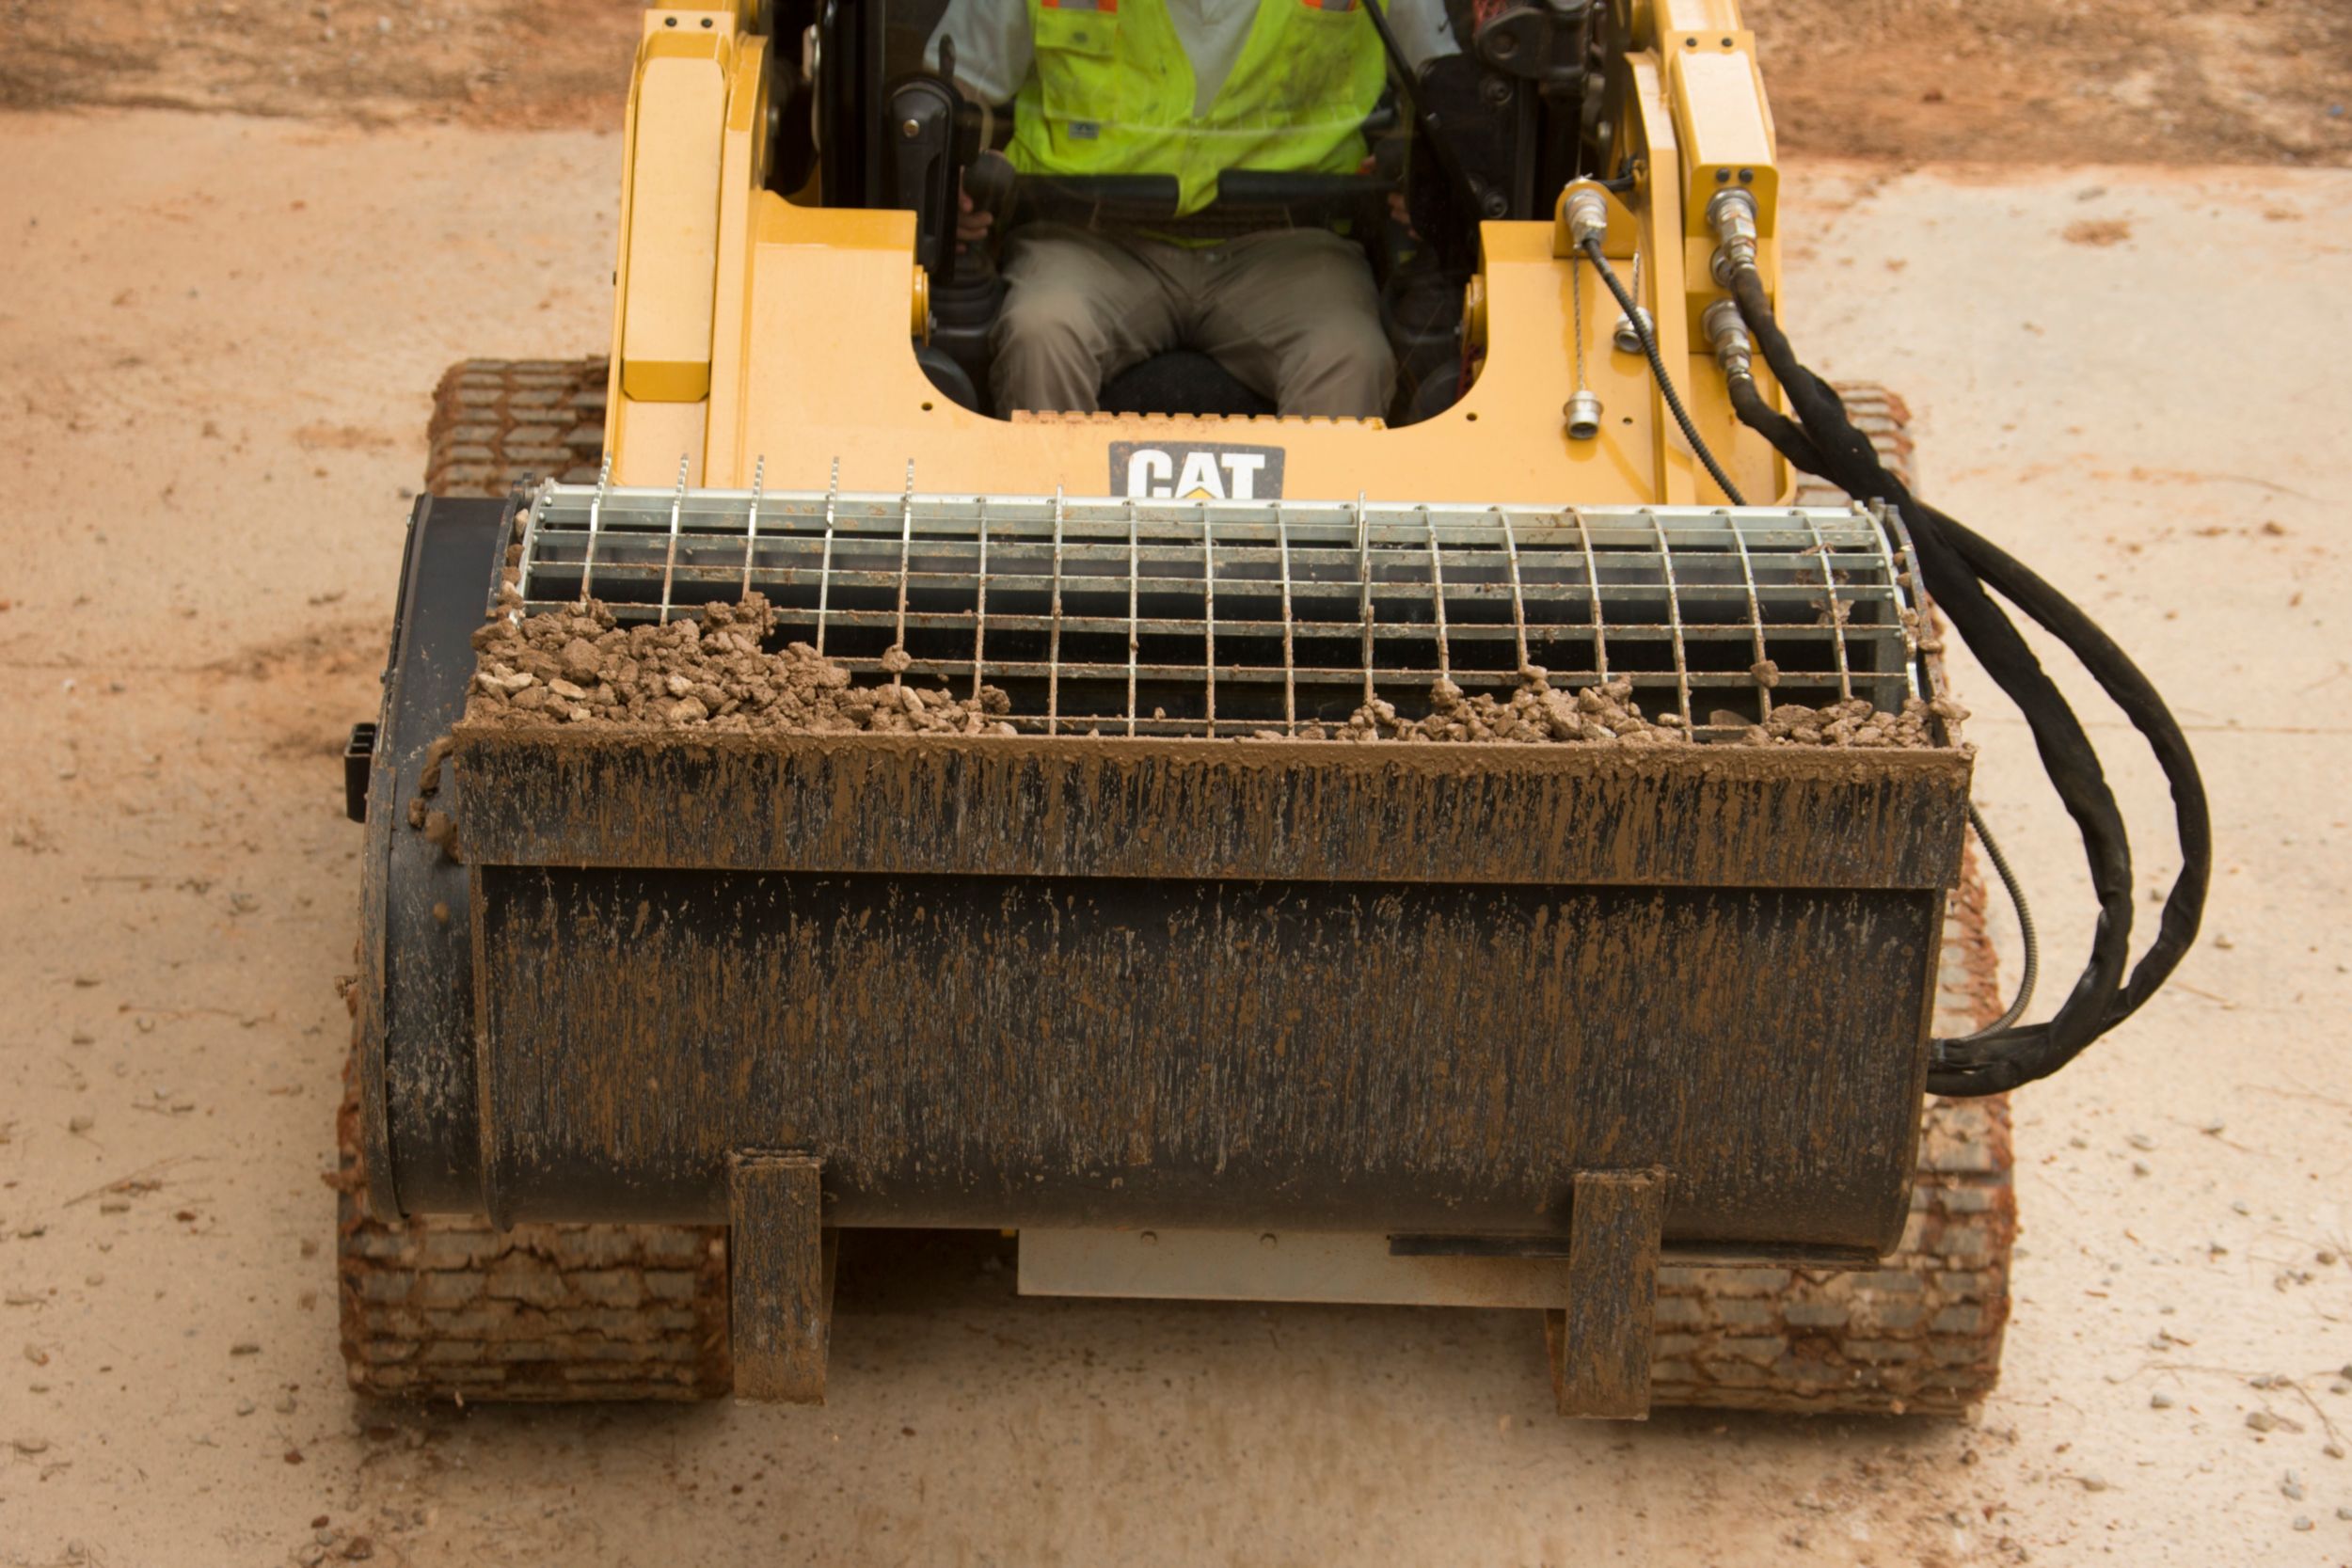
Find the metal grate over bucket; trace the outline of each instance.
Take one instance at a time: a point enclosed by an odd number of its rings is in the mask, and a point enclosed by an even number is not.
[[[1886,711],[1920,693],[1911,568],[1874,515],[1858,508],[1547,508],[1331,502],[1177,502],[1074,498],[920,495],[901,495],[540,485],[526,514],[517,581],[527,612],[561,610],[593,595],[625,622],[660,619],[757,592],[776,608],[782,640],[806,641],[858,674],[877,674],[894,644],[910,657],[904,675],[943,677],[961,695],[990,684],[1009,692],[1017,727],[1046,733],[1241,735],[1342,721],[1374,696],[1422,714],[1436,679],[1504,696],[1531,665],[1560,688],[1627,678],[1646,713],[1678,716],[1698,738],[1732,736],[1780,703],[1820,704],[1857,696]]]

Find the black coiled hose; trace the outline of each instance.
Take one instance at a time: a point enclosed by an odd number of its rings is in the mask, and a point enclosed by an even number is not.
[[[1910,531],[1924,585],[1983,666],[2026,718],[2044,767],[2082,837],[2100,911],[2084,972],[2050,1021],[1934,1042],[1929,1087],[1947,1096],[1995,1093],[2052,1073],[2137,1008],[2169,976],[2195,939],[2210,875],[2212,832],[2202,784],[2185,736],[2152,684],[2093,620],[2023,563],[1940,511],[1924,505],[1882,463],[1867,436],[1853,426],[1835,390],[1797,360],[1752,262],[1733,268],[1733,294],[1740,314],[1797,414],[1794,421],[1772,409],[1751,383],[1733,382],[1734,410],[1796,466],[1836,483],[1850,495],[1895,506]],[[2170,784],[2182,860],[2153,942],[2125,978],[2133,909],[2128,834],[2094,749],[2074,713],[1988,588],[2001,594],[2064,643],[2146,739]]]

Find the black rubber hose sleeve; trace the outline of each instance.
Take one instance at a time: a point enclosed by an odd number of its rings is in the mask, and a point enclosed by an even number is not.
[[[2132,879],[2128,837],[2119,810],[2084,728],[2039,660],[1931,515],[1883,467],[1866,436],[1852,427],[1834,391],[1795,358],[1754,269],[1741,268],[1734,276],[1734,296],[1760,352],[1781,382],[1822,466],[1818,471],[1858,498],[1882,499],[1897,506],[1910,527],[1925,585],[1994,679],[2024,713],[2046,769],[2082,837],[2099,906],[2090,954],[2082,974],[2048,1022],[1976,1043],[1938,1042],[1937,1092],[1994,1092],[2048,1072],[2076,1053],[2100,1033],[2129,960]]]
[[[1767,403],[1751,374],[1735,374],[1727,377],[1729,398],[1735,412],[1744,424],[1758,432],[1795,467],[1807,473],[1820,474],[1828,465],[1802,426]]]
[[[1939,537],[1986,583],[2061,640],[2145,738],[2168,781],[2173,798],[2175,829],[2183,862],[2166,899],[2154,941],[2112,996],[2100,1023],[2101,1032],[2123,1021],[2158,990],[2194,942],[2210,880],[2212,854],[2210,813],[2199,769],[2185,735],[2149,679],[2100,626],[2048,582],[2000,547],[1941,512],[1914,501],[1906,517]],[[1758,332],[1767,348],[1787,348],[1759,284],[1750,274],[1741,302],[1743,317],[1771,323],[1777,344]],[[1987,1037],[2010,1049],[2032,1049],[2033,1037],[2025,1031]],[[1779,446],[1786,434],[1765,422],[1757,426]],[[1982,1066],[1953,1063],[1954,1071],[1979,1072]],[[1800,453],[1783,446],[1792,460],[1807,467]]]

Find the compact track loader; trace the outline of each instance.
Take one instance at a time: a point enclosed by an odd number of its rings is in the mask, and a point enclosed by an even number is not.
[[[1565,1414],[1639,1418],[1656,1402],[1802,1411],[1957,1411],[1996,1378],[2013,1215],[2004,1088],[2053,1069],[2162,979],[2163,952],[2122,981],[2130,887],[2085,980],[2047,1026],[1998,1000],[1968,839],[1971,756],[1943,682],[1936,599],[2046,737],[2070,725],[2008,654],[1988,584],[2046,624],[2073,607],[1911,492],[1901,404],[1804,372],[1777,326],[1781,177],[1751,38],[1728,0],[1497,0],[1447,17],[1452,46],[1409,58],[1378,0],[1316,5],[1318,23],[1377,33],[1390,83],[1360,126],[1361,166],[1220,168],[1206,206],[1170,177],[1053,173],[998,155],[1012,112],[960,90],[940,0],[649,10],[628,103],[613,342],[598,360],[464,363],[443,381],[405,563],[382,714],[355,734],[346,781],[368,836],[342,1220],[343,1346],[356,1389],[425,1398],[822,1398],[839,1238],[946,1227],[1002,1236],[1024,1292],[1518,1307],[1544,1325]],[[1316,226],[1362,245],[1401,377],[1383,419],[1284,419],[1211,357],[1181,348],[1120,371],[1086,415],[990,407],[999,236],[1049,221],[1187,235]],[[2172,761],[2153,691],[2089,635],[2067,638]],[[2061,743],[2053,773],[2111,873],[2110,802]],[[2195,927],[2203,809],[2183,772],[2184,879],[2158,946]],[[1119,21],[1105,1],[1053,9],[1073,48]],[[988,244],[957,243],[960,191],[995,219]]]

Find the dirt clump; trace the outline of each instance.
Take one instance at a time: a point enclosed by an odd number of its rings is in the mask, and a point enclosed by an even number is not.
[[[1966,717],[1965,710],[1947,697],[1927,700],[1912,696],[1894,714],[1874,708],[1866,699],[1853,698],[1814,707],[1794,704],[1776,705],[1761,724],[1749,726],[1741,737],[1744,743],[1800,747],[1931,749],[1940,744],[1933,722],[1938,717],[1956,723]]]
[[[1429,714],[1418,720],[1403,718],[1391,703],[1377,699],[1359,708],[1343,726],[1307,728],[1301,737],[1363,743],[1378,741],[1655,746],[1692,744],[1693,736],[1677,713],[1645,717],[1627,678],[1567,690],[1552,688],[1544,670],[1532,666],[1509,695],[1468,694],[1443,676],[1431,689]],[[1966,714],[1948,699],[1907,699],[1899,713],[1883,712],[1858,697],[1817,707],[1792,704],[1776,705],[1761,724],[1724,712],[1712,717],[1714,727],[1740,727],[1737,745],[1929,749],[1938,746],[1933,721],[1940,716],[1957,722]],[[1762,663],[1756,670],[1760,686],[1777,685],[1778,670]],[[1263,737],[1279,738],[1279,732],[1261,732]]]
[[[2109,247],[2128,241],[2133,236],[2129,222],[2116,219],[2084,219],[2070,224],[2062,230],[2061,237],[2070,244],[2098,247]]]
[[[1419,720],[1405,719],[1391,703],[1375,697],[1330,733],[1330,738],[1360,744],[1385,740],[1422,742],[1633,745],[1682,744],[1690,740],[1677,714],[1649,720],[1632,699],[1632,683],[1623,678],[1571,690],[1552,688],[1543,668],[1532,666],[1522,673],[1519,686],[1505,697],[1487,692],[1467,695],[1449,678],[1441,677],[1430,688],[1430,712]]]
[[[711,603],[697,616],[622,626],[606,605],[592,601],[571,609],[518,617],[505,608],[473,635],[479,659],[466,715],[469,723],[706,730],[717,732],[1012,734],[1006,693],[983,685],[977,699],[956,697],[945,689],[921,689],[898,678],[912,663],[897,647],[882,662],[894,678],[886,686],[858,687],[847,668],[801,641],[772,653],[763,646],[777,619],[766,598],[753,594],[738,604]]]

